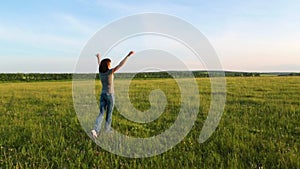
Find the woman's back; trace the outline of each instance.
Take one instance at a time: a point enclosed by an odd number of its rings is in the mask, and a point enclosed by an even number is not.
[[[113,81],[114,77],[113,69],[110,69],[104,73],[101,73],[100,71],[99,75],[101,80],[102,86],[102,93],[108,93],[113,94],[114,92],[114,85]]]

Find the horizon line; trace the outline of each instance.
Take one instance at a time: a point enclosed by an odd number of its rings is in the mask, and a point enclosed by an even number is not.
[[[156,71],[136,72],[127,71],[125,72],[118,72],[115,74],[130,73],[150,73],[167,72],[222,72],[227,73],[225,72],[238,73],[275,73],[300,73],[300,71],[251,71],[233,70],[167,70],[165,71]],[[92,74],[96,74],[99,72],[0,72],[0,74],[78,74],[85,73]]]

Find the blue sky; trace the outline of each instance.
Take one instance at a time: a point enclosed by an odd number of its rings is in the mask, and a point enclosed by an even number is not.
[[[99,30],[113,21],[130,15],[147,12],[157,12],[176,16],[194,25],[206,36],[216,51],[223,66],[223,70],[246,71],[293,71],[300,72],[300,11],[300,1],[296,0],[284,1],[280,0],[268,1],[254,0],[250,1],[240,0],[221,0],[209,1],[205,0],[149,1],[132,1],[68,0],[60,1],[56,0],[40,1],[36,0],[20,1],[13,0],[1,2],[0,11],[0,72],[73,72],[76,63],[82,49],[90,38]]]

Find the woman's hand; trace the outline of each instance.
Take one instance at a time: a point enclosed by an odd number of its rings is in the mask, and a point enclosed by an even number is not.
[[[100,65],[100,53],[98,53],[96,54],[98,65]]]
[[[134,54],[134,51],[130,51],[127,56],[128,57]]]

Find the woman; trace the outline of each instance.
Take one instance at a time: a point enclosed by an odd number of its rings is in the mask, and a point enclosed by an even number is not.
[[[102,60],[100,63],[100,54],[96,55],[98,61],[99,69],[99,76],[101,80],[102,86],[102,90],[100,98],[100,112],[95,122],[94,128],[91,131],[92,136],[95,138],[97,137],[100,130],[104,112],[106,111],[106,121],[105,128],[106,132],[111,132],[111,127],[112,115],[114,104],[114,85],[113,81],[114,77],[114,73],[122,67],[130,56],[135,53],[131,50],[126,57],[115,67],[111,69],[111,60],[107,58]]]

